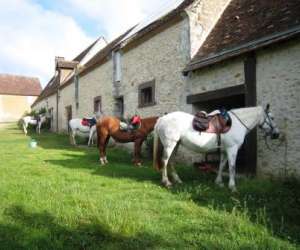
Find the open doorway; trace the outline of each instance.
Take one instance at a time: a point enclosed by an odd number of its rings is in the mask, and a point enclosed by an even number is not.
[[[121,96],[116,98],[115,99],[115,103],[114,112],[116,117],[123,118],[124,116],[124,100],[123,96]]]
[[[239,86],[231,87],[213,91],[203,93],[195,95],[188,96],[187,101],[188,104],[192,104],[194,114],[198,111],[203,110],[207,112],[222,108],[229,110],[237,108],[242,108],[246,106],[246,100],[245,87],[242,85]],[[256,145],[251,139],[248,134],[243,145],[239,151],[237,159],[236,168],[238,173],[254,174],[256,167],[256,158],[252,158],[253,154],[248,153],[251,152],[256,151]],[[219,161],[219,156],[217,152],[209,156],[216,161]]]
[[[69,122],[72,118],[72,106],[70,105],[71,106],[66,106],[65,109],[66,115],[67,129],[69,133],[70,131]]]

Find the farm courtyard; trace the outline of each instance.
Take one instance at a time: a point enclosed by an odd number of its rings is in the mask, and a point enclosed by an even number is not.
[[[153,170],[150,162],[146,162],[144,168],[136,168],[131,165],[131,158],[128,153],[115,149],[108,148],[109,166],[101,167],[98,162],[98,154],[96,148],[74,147],[70,146],[68,136],[44,133],[38,136],[33,133],[27,138],[14,124],[0,129],[0,249],[295,249],[300,248],[300,184],[293,180],[279,181],[248,179],[239,179],[237,185],[239,192],[233,195],[227,187],[222,189],[214,185],[214,174],[204,174],[191,167],[177,166],[185,184],[167,190],[160,185],[160,174]],[[27,145],[32,137],[38,141],[38,148],[30,149]]]

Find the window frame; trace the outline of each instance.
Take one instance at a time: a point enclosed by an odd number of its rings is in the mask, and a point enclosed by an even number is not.
[[[94,108],[94,113],[100,112],[101,114],[102,112],[102,96],[96,96],[98,97],[94,97],[94,102],[93,100]],[[98,106],[96,106],[96,104],[98,101],[100,104],[100,110],[96,110],[96,107],[98,108]]]
[[[156,105],[156,101],[155,86],[155,79],[147,82],[145,82],[139,85],[138,90],[138,106],[139,108],[150,107]],[[143,98],[143,90],[148,89],[146,88],[151,88],[152,94],[151,92],[152,100],[152,101],[146,104]]]

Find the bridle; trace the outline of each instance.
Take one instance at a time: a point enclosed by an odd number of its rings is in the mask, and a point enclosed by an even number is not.
[[[270,131],[269,132],[265,131],[264,130],[265,134],[264,137],[266,138],[267,136],[271,136],[272,134],[275,129],[275,128],[271,122],[270,123],[271,119],[268,112],[266,111],[264,111],[265,114],[263,123],[259,125],[259,128],[263,130],[263,126],[266,124],[270,127]]]

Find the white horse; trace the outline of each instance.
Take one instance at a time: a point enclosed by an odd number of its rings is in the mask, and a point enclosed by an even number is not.
[[[229,187],[232,191],[236,191],[235,180],[235,167],[238,150],[243,144],[245,136],[254,128],[258,125],[265,131],[265,135],[275,139],[279,138],[279,131],[274,121],[268,105],[265,111],[261,106],[256,107],[235,109],[228,112],[232,122],[230,130],[226,133],[221,135],[221,141],[218,147],[218,135],[211,133],[199,132],[194,129],[192,124],[194,116],[190,114],[182,112],[176,112],[168,114],[160,118],[156,124],[154,131],[154,167],[162,170],[162,184],[169,188],[172,184],[169,180],[167,170],[167,165],[173,151],[177,144],[183,145],[187,148],[200,153],[204,153],[212,151],[217,151],[220,147],[221,156],[218,174],[215,183],[223,187],[222,174],[224,167],[228,160],[229,168]],[[175,182],[182,183],[182,182],[173,166],[170,164],[171,176]],[[159,146],[161,150],[159,153]]]
[[[84,138],[89,138],[88,142],[88,146],[89,146],[94,143],[93,138],[94,140],[94,135],[96,131],[96,123],[95,125],[91,127],[82,125],[82,119],[77,118],[69,121],[70,134],[70,138],[71,144],[76,145],[77,145],[76,143],[75,136],[78,135]]]
[[[27,135],[27,129],[29,124],[32,125],[36,126],[36,132],[40,134],[41,126],[46,122],[46,118],[47,118],[45,114],[39,114],[37,118],[30,116],[26,116],[22,118],[22,124],[25,135]]]

